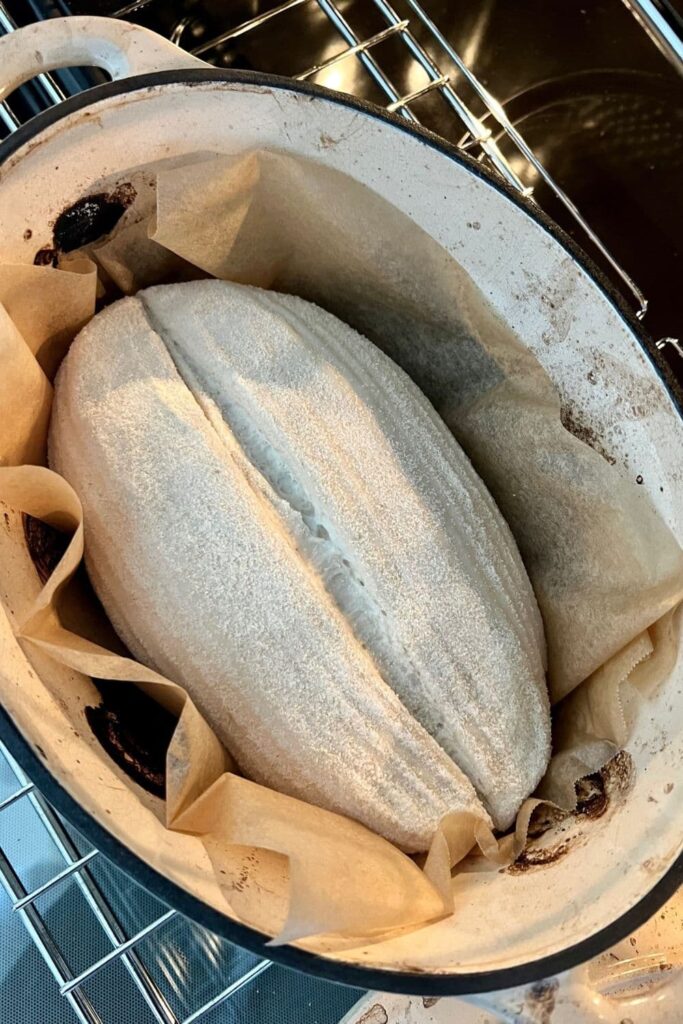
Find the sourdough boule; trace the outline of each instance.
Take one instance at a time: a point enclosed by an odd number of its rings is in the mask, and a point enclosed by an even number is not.
[[[50,464],[72,485],[84,504],[86,568],[115,627],[136,657],[184,686],[248,778],[358,820],[410,852],[426,849],[442,814],[455,810],[487,811],[496,828],[506,828],[544,773],[550,749],[549,709],[545,683],[543,630],[535,599],[510,531],[462,450],[418,389],[387,356],[337,318],[296,297],[213,280],[150,288],[105,308],[78,335],[57,376],[50,434]]]

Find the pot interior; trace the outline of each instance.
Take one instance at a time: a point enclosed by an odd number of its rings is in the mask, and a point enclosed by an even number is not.
[[[38,252],[51,250],[60,213],[83,197],[119,189],[150,163],[194,153],[240,154],[256,148],[274,149],[320,161],[361,181],[408,215],[453,255],[504,321],[524,339],[553,380],[574,421],[614,462],[615,470],[638,482],[679,540],[683,542],[683,425],[671,398],[634,333],[608,297],[549,230],[494,185],[432,141],[355,106],[282,84],[222,80],[211,73],[179,73],[105,88],[96,102],[79,102],[7,157],[0,171],[0,262],[33,263]],[[471,870],[457,876],[455,917],[370,947],[331,953],[334,959],[392,970],[435,973],[478,972],[516,966],[565,950],[609,925],[640,901],[669,870],[680,849],[683,788],[679,781],[683,746],[683,664],[680,658],[672,676],[640,711],[629,751],[611,766],[598,802],[589,793],[581,812],[544,835],[524,864],[504,870]],[[30,662],[15,641],[11,623],[37,594],[41,582],[10,510],[5,531],[0,530],[0,570],[6,615],[0,616],[0,699],[16,724],[55,778],[100,823],[142,859],[202,901],[259,930],[271,931],[287,903],[284,871],[266,876],[255,863],[250,881],[226,901],[199,840],[163,828],[158,798],[123,775],[93,735],[84,709],[100,702],[92,681],[33,653]],[[326,954],[325,940],[310,940],[303,947]]]

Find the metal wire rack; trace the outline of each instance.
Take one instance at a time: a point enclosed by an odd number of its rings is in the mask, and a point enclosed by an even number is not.
[[[336,31],[340,45],[334,53],[291,77],[301,80],[315,79],[340,63],[355,59],[379,89],[388,110],[396,112],[412,123],[420,123],[414,104],[431,93],[437,94],[464,130],[459,145],[488,163],[512,187],[532,198],[532,189],[523,185],[523,176],[517,168],[521,160],[544,182],[609,266],[614,275],[635,301],[638,317],[644,317],[648,302],[640,288],[607,248],[567,194],[551,176],[507,116],[504,108],[478,79],[418,0],[399,0],[407,15],[402,17],[389,0],[366,0],[380,17],[384,27],[361,39],[336,0],[285,0],[279,4],[192,46],[192,32],[196,19],[192,14],[184,15],[171,27],[170,40],[209,62],[215,62],[225,45],[292,15],[296,9],[316,5]],[[683,68],[683,43],[650,0],[624,0],[669,59]],[[414,66],[422,71],[422,81],[408,92],[401,92],[383,69],[378,53],[384,43],[393,37],[405,47]],[[64,92],[54,74],[41,74],[34,83],[47,106],[64,99]],[[159,5],[161,0],[135,0],[111,13],[113,17],[131,19]],[[15,130],[19,122],[8,103],[0,105],[0,118],[9,132]],[[12,32],[18,27],[4,4],[0,1],[0,32]],[[494,136],[502,131],[513,144],[516,160],[505,157]],[[466,88],[484,113],[478,115],[463,95]],[[429,40],[429,49],[418,39],[417,29]],[[57,5],[69,13],[62,0]]]
[[[8,854],[0,847],[0,882],[45,961],[60,991],[81,1024],[104,1024],[92,987],[99,977],[116,968],[127,976],[127,986],[138,993],[145,1014],[135,1018],[159,1024],[197,1024],[270,971],[278,971],[267,961],[236,951],[228,971],[211,970],[212,979],[229,977],[228,983],[201,999],[200,1006],[178,1008],[144,954],[145,945],[163,935],[184,919],[155,899],[144,923],[125,928],[96,878],[104,858],[73,833],[30,782],[5,748],[0,745],[0,770],[7,768],[13,783],[4,799],[0,789],[0,820],[19,804],[28,806],[58,855],[58,864],[37,885],[27,885]],[[285,22],[300,8],[315,6],[332,27],[338,44],[322,60],[314,52],[309,66],[291,76],[299,80],[324,80],[330,70],[353,61],[383,98],[386,108],[413,123],[419,123],[419,102],[430,94],[439,97],[454,125],[450,137],[459,138],[459,145],[492,167],[512,187],[529,196],[520,167],[525,165],[553,191],[635,301],[639,317],[646,313],[647,300],[629,274],[616,261],[570,199],[545,169],[497,102],[417,0],[398,0],[400,12],[387,0],[364,0],[379,15],[381,27],[371,34],[359,36],[341,2],[333,0],[287,0],[197,43],[193,14],[178,19],[168,32],[171,41],[210,62],[219,63],[221,52],[235,40]],[[42,899],[75,884],[102,936],[96,959],[74,969],[40,908]],[[670,59],[683,67],[680,40],[658,16],[649,0],[624,0]],[[85,84],[70,72],[39,75],[31,85],[33,112],[53,105]],[[398,88],[382,65],[382,46],[392,39],[405,48],[419,76],[412,76],[409,90]],[[201,930],[195,938],[207,962],[215,967],[218,949],[229,945]],[[133,19],[160,4],[161,0],[136,0],[112,13],[116,17]],[[0,104],[0,129],[12,133],[22,122],[10,103]],[[0,0],[0,34],[14,32],[18,25]],[[503,132],[514,146],[515,160],[505,156],[495,138]],[[58,13],[70,13],[63,0],[55,0]],[[658,347],[679,344],[668,337],[658,342]]]
[[[20,801],[28,802],[39,824],[53,844],[63,866],[29,892],[6,852],[0,846],[0,882],[46,963],[62,995],[67,999],[80,1024],[102,1024],[102,1018],[88,991],[88,984],[101,972],[119,961],[149,1009],[149,1020],[159,1024],[196,1024],[271,967],[271,961],[249,957],[255,962],[188,1015],[179,1018],[139,950],[144,941],[171,925],[179,916],[177,912],[160,904],[152,919],[132,935],[127,934],[93,875],[94,861],[102,856],[92,847],[81,853],[73,834],[26,776],[4,746],[0,743],[0,757],[11,772],[16,782],[16,788],[0,801],[0,815]],[[76,883],[107,941],[108,950],[78,972],[74,972],[38,907],[40,899],[72,880]]]
[[[34,1018],[36,1023],[125,1024],[265,1024],[269,1020],[282,1024],[336,1024],[362,993],[295,973],[233,945],[183,917],[124,875],[57,814],[0,742],[0,884],[47,967],[46,978],[32,1005],[41,1007]],[[4,1015],[0,998],[0,1017],[4,1024],[18,1024],[12,1011]],[[42,1009],[47,996],[52,997],[53,1015]],[[26,966],[22,972],[22,984],[29,980]],[[0,968],[3,960],[4,934],[0,948]]]

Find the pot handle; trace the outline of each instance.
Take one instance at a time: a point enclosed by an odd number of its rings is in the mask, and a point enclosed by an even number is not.
[[[149,72],[176,68],[207,67],[206,63],[186,53],[156,33],[136,25],[110,18],[89,16],[71,16],[45,20],[18,29],[0,38],[0,102],[4,101],[16,88],[37,75],[59,68],[84,66],[97,67],[109,73],[114,80]]]

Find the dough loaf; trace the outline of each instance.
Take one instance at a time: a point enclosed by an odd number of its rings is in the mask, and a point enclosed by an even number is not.
[[[543,630],[535,598],[510,531],[466,456],[416,386],[388,357],[337,318],[296,297],[213,280],[155,287],[119,301],[98,314],[76,339],[57,377],[50,437],[50,464],[70,482],[84,503],[86,567],[116,630],[136,657],[184,686],[248,777],[281,791],[357,819],[409,852],[426,849],[442,814],[471,809],[505,829],[545,771],[551,747]]]

